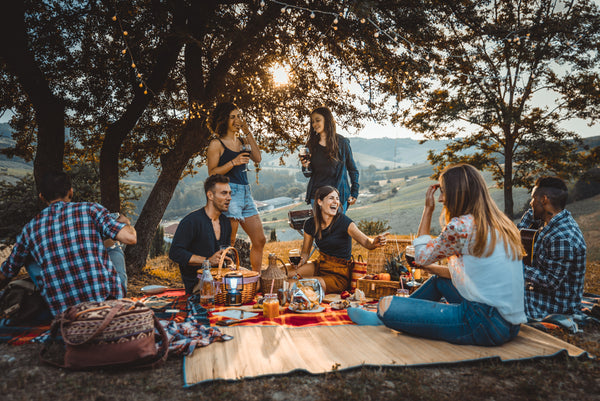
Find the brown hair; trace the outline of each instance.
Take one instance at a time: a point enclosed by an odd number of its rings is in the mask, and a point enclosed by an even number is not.
[[[331,186],[322,186],[315,192],[313,208],[313,214],[315,225],[315,238],[321,239],[322,231],[321,226],[323,222],[321,206],[318,204],[318,200],[322,200],[330,194],[335,191],[339,195],[337,189]],[[331,225],[333,225],[340,214],[341,207],[338,207],[337,213],[332,222],[331,221]]]
[[[213,112],[210,128],[215,134],[221,138],[225,137],[227,133],[229,116],[232,111],[239,108],[233,103],[229,102],[224,102],[218,104]]]
[[[312,111],[310,115],[317,114],[324,116],[324,129],[326,133],[326,150],[329,160],[338,160],[338,152],[339,148],[335,123],[332,113],[328,107],[318,107]],[[311,153],[313,155],[320,140],[320,135],[313,129],[311,121],[309,132],[309,137],[307,145]]]
[[[502,239],[506,253],[514,259],[521,259],[524,253],[521,243],[519,231],[514,223],[503,213],[499,209],[491,197],[481,173],[474,167],[468,164],[457,164],[449,166],[443,170],[440,176],[441,188],[444,194],[444,207],[441,218],[442,225],[446,224],[453,218],[468,214],[473,216],[476,228],[476,236],[474,245],[470,250],[473,256],[480,257],[488,257],[493,253],[497,240]],[[491,239],[488,244],[488,235]]]

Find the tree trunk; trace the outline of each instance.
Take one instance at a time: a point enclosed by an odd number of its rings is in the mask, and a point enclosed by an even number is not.
[[[144,205],[135,225],[137,233],[137,244],[133,246],[128,246],[125,251],[128,274],[139,272],[145,266],[152,239],[184,170],[188,162],[193,156],[207,145],[211,133],[202,125],[204,121],[197,119],[191,121],[181,134],[174,148],[161,158],[162,170],[149,196]]]
[[[513,182],[512,178],[513,170],[512,166],[513,162],[513,146],[511,141],[507,141],[507,144],[505,148],[505,156],[504,179],[504,211],[507,216],[512,219],[514,211],[513,196]]]
[[[144,94],[144,88],[136,88],[135,96],[120,119],[109,125],[101,148],[99,165],[100,175],[101,203],[111,211],[120,211],[119,176],[119,156],[122,143],[133,128],[146,109],[154,94],[161,92],[170,72],[175,66],[177,59],[183,45],[180,33],[184,28],[185,22],[185,11],[183,1],[179,0],[175,2],[173,13],[173,24],[170,33],[157,50],[154,68],[147,81],[148,93]]]
[[[29,49],[25,23],[25,7],[23,1],[14,1],[4,5],[0,22],[0,35],[3,39],[0,44],[0,55],[10,70],[17,78],[35,109],[36,122],[38,130],[37,147],[34,163],[34,174],[37,185],[45,170],[62,170],[64,153],[64,129],[65,107],[63,101],[53,94],[43,73],[38,67],[34,57]]]

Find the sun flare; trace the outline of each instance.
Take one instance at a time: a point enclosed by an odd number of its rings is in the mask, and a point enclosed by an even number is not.
[[[271,71],[274,84],[279,86],[288,84],[290,80],[290,71],[288,67],[281,65],[276,65],[271,68]]]

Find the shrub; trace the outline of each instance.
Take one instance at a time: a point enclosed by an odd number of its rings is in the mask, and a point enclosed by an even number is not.
[[[575,184],[573,196],[574,200],[581,200],[589,198],[594,196],[600,193],[600,168],[594,168],[585,172],[579,180]]]
[[[392,227],[388,225],[388,220],[369,220],[363,219],[358,222],[357,226],[361,231],[367,235],[371,236],[380,234],[390,229]]]

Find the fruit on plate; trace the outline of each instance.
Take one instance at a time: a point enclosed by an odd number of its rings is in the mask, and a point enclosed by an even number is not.
[[[341,299],[345,299],[351,296],[351,294],[347,291],[343,291],[342,293],[341,291],[340,297]]]

